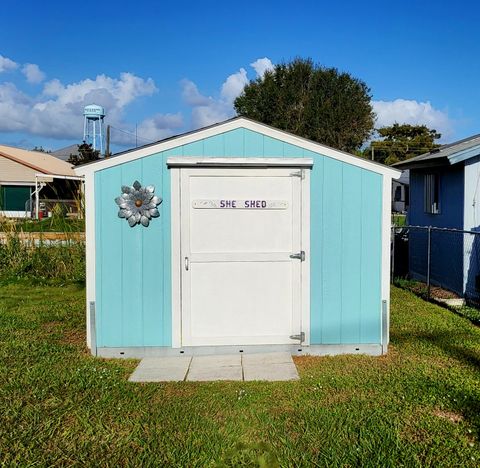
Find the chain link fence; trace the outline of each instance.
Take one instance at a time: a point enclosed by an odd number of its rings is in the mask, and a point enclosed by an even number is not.
[[[445,300],[463,299],[466,303],[478,307],[480,303],[480,232],[443,228],[419,226],[393,226],[392,231],[392,273],[392,281],[402,279],[415,281],[424,286],[428,298],[435,298]]]

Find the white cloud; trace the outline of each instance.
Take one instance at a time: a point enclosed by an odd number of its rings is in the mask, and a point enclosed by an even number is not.
[[[7,71],[14,70],[18,68],[18,64],[12,60],[8,58],[1,55],[0,56],[0,73]]]
[[[26,63],[22,68],[22,72],[25,76],[28,82],[31,83],[38,83],[42,82],[45,78],[45,73],[41,71],[38,65],[34,64]]]
[[[218,93],[218,99],[210,96],[205,96],[200,93],[196,84],[188,79],[181,82],[182,88],[182,96],[185,103],[192,107],[191,116],[192,124],[193,128],[198,128],[206,126],[231,118],[235,114],[233,106],[233,102],[242,92],[244,88],[249,82],[247,72],[244,68],[240,68],[237,72],[228,76],[223,83]],[[257,76],[263,76],[266,70],[273,68],[272,62],[266,57],[255,60],[251,65]]]
[[[266,57],[262,58],[260,58],[255,61],[249,65],[256,71],[257,77],[263,78],[264,75],[266,71],[270,71],[274,69],[274,66],[270,59]]]
[[[38,97],[32,97],[22,92],[13,83],[0,83],[0,132],[23,132],[28,134],[61,139],[81,139],[83,131],[83,106],[94,103],[106,107],[108,123],[123,130],[128,127],[124,120],[125,108],[137,98],[153,94],[157,89],[153,80],[140,78],[130,73],[122,73],[118,79],[101,74],[94,79],[86,79],[76,83],[64,84],[56,79],[44,84],[43,91]],[[168,114],[164,116],[158,114],[140,123],[138,127],[138,135],[148,139],[157,140],[167,135],[170,129],[179,127],[181,116]],[[132,138],[119,132],[112,132],[112,141],[120,143],[132,144]],[[141,135],[144,130],[149,135]]]
[[[247,71],[241,67],[239,71],[227,77],[221,88],[221,95],[225,102],[233,104],[234,100],[240,95],[244,88],[248,84]]]
[[[182,92],[182,96],[184,100],[188,105],[195,106],[202,106],[209,105],[211,98],[206,97],[201,94],[198,89],[197,85],[193,82],[187,79],[181,80]]]
[[[141,136],[141,143],[144,143],[143,139],[155,141],[174,135],[174,129],[182,128],[183,124],[183,116],[179,113],[175,114],[156,114],[140,123],[137,129],[137,133]]]
[[[453,134],[453,123],[446,112],[434,108],[429,101],[425,102],[419,102],[415,100],[397,99],[393,101],[372,101],[373,109],[377,115],[376,128],[391,125],[395,123],[403,124],[422,125],[435,129],[441,133],[443,138],[447,138]]]

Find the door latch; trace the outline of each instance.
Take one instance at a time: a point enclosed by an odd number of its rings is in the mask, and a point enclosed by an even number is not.
[[[298,253],[292,254],[290,256],[291,259],[298,259],[302,261],[302,262],[305,261],[305,250],[304,252],[303,250]]]
[[[184,261],[185,269],[187,272],[189,269],[189,258],[187,257],[186,256]]]
[[[305,333],[303,332],[298,333],[300,334],[294,335],[290,335],[289,338],[293,340],[299,340],[300,342],[301,343],[305,341]]]
[[[305,176],[304,175],[304,170],[302,169],[296,172],[290,173],[290,176],[294,177],[298,177],[302,179],[303,180]]]

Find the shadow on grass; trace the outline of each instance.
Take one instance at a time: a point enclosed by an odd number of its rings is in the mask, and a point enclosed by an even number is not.
[[[437,379],[431,376],[424,375],[422,381],[418,382],[417,389],[439,388],[445,397],[445,403],[453,409],[461,413],[465,419],[469,421],[480,435],[480,388],[478,384],[478,377],[480,373],[480,348],[474,335],[463,331],[456,334],[452,332],[422,332],[410,333],[406,332],[396,333],[392,336],[392,341],[405,349],[409,346],[413,346],[418,354],[422,348],[436,350],[434,355],[425,356],[425,361],[431,363],[437,358],[439,364],[444,370],[439,374]],[[470,368],[474,373],[469,375],[457,371],[453,375],[451,364],[441,359],[445,355],[457,361],[461,365],[460,369]]]
[[[474,367],[480,372],[480,348],[477,350],[471,348],[467,343],[475,338],[468,333],[463,332],[456,335],[450,332],[431,332],[401,333],[395,332],[392,336],[392,342],[401,346],[407,344],[415,345],[419,342],[426,344],[457,360],[462,364],[466,364]]]

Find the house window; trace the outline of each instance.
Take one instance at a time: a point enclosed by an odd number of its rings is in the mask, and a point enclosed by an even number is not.
[[[395,202],[401,202],[402,200],[402,192],[401,187],[400,185],[395,188],[394,199]]]
[[[439,188],[440,182],[440,178],[439,174],[426,174],[424,181],[424,212],[432,214],[436,214],[440,213],[440,203],[439,196],[440,192]]]

